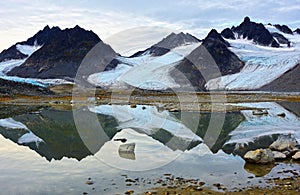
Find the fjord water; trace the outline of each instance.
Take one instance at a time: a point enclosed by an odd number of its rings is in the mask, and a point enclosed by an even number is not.
[[[107,105],[89,106],[73,109],[32,106],[1,106],[0,111],[0,169],[1,173],[0,178],[3,194],[60,194],[64,193],[81,194],[85,192],[92,194],[106,194],[123,193],[130,188],[136,191],[145,191],[150,188],[159,187],[153,183],[167,172],[177,177],[194,178],[205,182],[207,186],[211,186],[215,183],[222,183],[229,189],[250,185],[247,178],[259,172],[260,176],[271,177],[275,175],[277,170],[289,166],[300,171],[299,165],[281,163],[263,174],[257,168],[246,165],[241,157],[231,154],[233,144],[244,144],[251,142],[257,138],[264,139],[280,134],[293,134],[299,141],[299,104],[286,102],[284,103],[250,103],[244,106],[269,109],[269,116],[252,116],[250,110],[245,110],[226,113],[223,128],[214,145],[209,148],[205,143],[205,136],[212,114],[220,114],[203,112],[204,113],[188,112],[183,113],[189,120],[181,120],[182,112],[171,112],[159,109],[153,106],[140,105],[133,107],[126,105]],[[83,126],[84,132],[78,130],[74,117],[74,113],[85,113],[81,120],[88,120],[88,115],[95,115],[102,129],[103,137],[99,137],[98,129],[89,121]],[[134,152],[123,153],[118,150],[124,143],[113,140],[126,138],[126,143],[136,143]],[[126,186],[125,177],[137,179],[136,185]],[[251,180],[251,185],[267,185],[258,177]],[[284,112],[287,117],[281,118],[276,115],[277,112]],[[197,129],[191,131],[194,121],[198,121]],[[86,181],[90,179],[95,183],[87,186]],[[93,143],[93,148],[90,147],[89,143]]]

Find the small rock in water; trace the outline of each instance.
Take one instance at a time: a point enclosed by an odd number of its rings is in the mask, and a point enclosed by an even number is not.
[[[129,195],[134,193],[134,190],[128,190],[124,193],[128,195]]]
[[[90,180],[89,180],[85,182],[87,185],[91,185],[95,183],[94,182]]]
[[[295,160],[300,160],[300,151],[299,151],[294,155],[291,157]]]
[[[252,113],[254,115],[268,115],[268,111],[266,110],[253,110]]]
[[[261,164],[266,164],[271,163],[275,161],[274,156],[271,150],[269,149],[258,149],[254,151],[248,151],[244,156],[244,158],[247,162]]]
[[[278,113],[277,116],[281,117],[285,117],[287,115],[284,113]]]
[[[277,151],[272,151],[273,154],[275,159],[286,159],[287,157],[285,154]]]
[[[298,149],[297,146],[299,145],[295,137],[294,137],[290,134],[286,135],[280,135],[275,142],[274,142],[270,145],[270,149],[278,151],[294,151]]]

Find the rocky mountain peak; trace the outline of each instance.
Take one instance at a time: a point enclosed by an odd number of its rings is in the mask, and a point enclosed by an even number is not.
[[[172,77],[177,79],[176,82],[183,86],[186,84],[186,79],[188,79],[190,83],[195,89],[200,91],[205,90],[204,84],[205,86],[206,81],[220,76],[219,73],[222,75],[233,74],[240,71],[243,68],[244,64],[235,54],[228,49],[229,43],[223,39],[221,35],[214,29],[208,33],[207,37],[203,40],[202,45],[198,47],[194,50],[182,61],[181,61],[171,73]],[[180,79],[182,74],[185,76],[183,80]],[[212,63],[216,63],[217,67],[213,66]],[[210,58],[213,58],[214,62],[211,62]],[[204,73],[208,73],[204,76],[202,74]],[[204,72],[200,72],[201,70],[205,70]],[[209,53],[210,57],[207,56]]]
[[[275,24],[274,27],[280,31],[287,34],[293,34],[293,31],[286,25]]]
[[[32,37],[28,39],[25,43],[30,45],[36,42],[40,45],[44,45],[40,49],[33,53],[22,65],[11,70],[7,75],[14,76],[38,78],[74,78],[76,74],[78,68],[81,62],[85,56],[97,43],[101,42],[100,38],[92,31],[88,31],[76,25],[74,28],[69,28],[62,30],[58,27],[54,27],[50,28],[46,26],[43,30],[40,31]],[[108,50],[112,52],[110,53],[116,54],[109,46]]]
[[[238,36],[244,39],[247,38],[248,40],[252,40],[256,43],[260,45],[267,46],[275,47],[279,47],[279,45],[277,41],[275,40],[271,34],[265,27],[262,23],[256,23],[251,21],[249,17],[245,17],[243,22],[238,26],[231,29],[232,31],[233,32],[238,34]]]
[[[244,19],[243,23],[246,24],[250,24],[250,22],[251,22],[249,17],[247,15]]]
[[[228,47],[231,45],[226,41],[225,41],[221,35],[214,29],[213,29],[208,33],[207,37],[204,40],[202,44],[206,46],[214,46],[212,45],[216,46],[216,44],[224,44],[224,46]]]
[[[165,54],[171,50],[179,46],[186,45],[186,44],[197,43],[201,41],[189,33],[184,33],[182,32],[177,34],[173,32],[167,36],[157,43],[149,48],[143,51],[138,52],[131,56],[132,57],[136,57],[145,54],[146,52],[151,54],[153,56],[160,56]]]

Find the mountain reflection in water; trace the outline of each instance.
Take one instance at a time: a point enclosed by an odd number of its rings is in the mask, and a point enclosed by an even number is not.
[[[145,134],[152,139],[157,141],[174,151],[179,150],[184,151],[189,150],[202,143],[202,139],[205,134],[210,121],[211,113],[205,113],[185,112],[185,118],[189,118],[191,122],[195,120],[199,120],[199,124],[195,133],[191,130],[190,135],[195,134],[195,137],[191,139],[183,134],[177,134],[172,132],[170,128],[177,127],[184,128],[187,132],[190,126],[189,121],[185,121],[181,122],[180,117],[183,113],[171,113],[167,111],[163,111],[167,118],[162,118],[156,107],[146,106],[147,110],[153,118],[153,113],[157,113],[154,119],[147,127],[143,124],[140,117],[148,117],[139,114],[137,115],[132,114],[140,107],[134,108],[126,107],[126,109],[131,115],[133,122],[123,122],[116,116],[107,113],[103,114],[98,112],[96,116],[103,130],[96,127],[90,119],[96,113],[91,111],[91,108],[83,107],[74,111],[70,110],[60,110],[49,107],[35,107],[13,106],[11,107],[2,107],[2,115],[3,119],[10,118],[25,125],[32,133],[44,141],[38,143],[32,142],[22,143],[38,153],[49,161],[62,159],[63,157],[74,158],[80,161],[89,155],[93,155],[99,151],[106,142],[113,140],[116,134],[126,128],[132,129],[139,133]],[[218,151],[229,138],[228,134],[236,128],[244,119],[243,115],[239,112],[231,112],[225,114],[225,122],[222,130],[216,142],[211,149],[214,153]],[[27,131],[23,128],[12,128],[4,127],[0,123],[0,132],[4,137],[9,139],[16,143]],[[84,136],[78,132],[75,124],[73,114],[80,113],[84,122],[84,132]],[[136,157],[131,154],[121,154],[120,156],[133,160]],[[93,149],[87,146],[85,142],[92,143]],[[160,120],[162,120],[163,124],[154,125]],[[3,113],[11,113],[4,115]]]

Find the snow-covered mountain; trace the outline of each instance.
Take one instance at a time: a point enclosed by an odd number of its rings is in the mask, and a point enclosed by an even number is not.
[[[299,91],[300,34],[299,29],[293,31],[286,25],[274,24],[262,24],[251,21],[249,17],[245,17],[241,24],[236,27],[226,28],[220,34],[214,29],[201,41],[197,38],[187,33],[172,33],[147,49],[136,53],[128,57],[119,55],[108,45],[101,41],[99,37],[91,31],[87,31],[77,26],[71,29],[62,30],[57,27],[51,28],[47,26],[32,37],[25,41],[17,43],[0,53],[0,78],[20,82],[24,82],[44,87],[50,84],[58,84],[72,82],[78,71],[79,66],[86,55],[96,44],[99,48],[95,59],[89,61],[89,67],[82,68],[80,77],[88,83],[101,88],[137,88],[149,90],[165,90],[169,89],[184,90],[257,90],[280,91]]]
[[[96,73],[89,76],[88,81],[93,84],[101,87],[112,88],[117,88],[129,86],[133,86],[138,88],[150,90],[182,89],[193,88],[197,90],[204,90],[204,85],[206,80],[219,76],[237,72],[243,67],[244,63],[238,59],[236,55],[228,49],[229,43],[224,40],[216,30],[212,30],[205,39],[201,42],[197,39],[189,34],[180,33],[178,34],[171,34],[158,43],[143,51],[138,52],[130,57],[116,57],[119,63],[114,67],[110,67],[103,72]],[[214,67],[208,62],[204,55],[210,55],[211,61],[217,65]],[[206,71],[206,79],[201,75]],[[207,70],[212,70],[209,74]],[[205,58],[204,61],[200,58]]]
[[[240,72],[233,74],[224,76],[211,80],[206,83],[206,88],[210,90],[253,90],[298,91],[300,88],[297,75],[299,75],[298,70],[296,67],[300,61],[300,36],[297,34],[286,34],[279,30],[278,27],[269,24],[264,27],[271,35],[275,33],[280,35],[288,40],[287,44],[279,44],[279,47],[262,46],[254,40],[250,40],[246,37],[238,37],[234,39],[226,39],[231,45],[230,50],[239,56],[239,58],[245,62],[245,66]],[[280,86],[278,82],[283,82]],[[275,40],[279,38],[274,37]],[[291,70],[293,76],[291,76]],[[289,82],[292,86],[289,86]]]
[[[89,76],[88,80],[90,83],[100,87],[109,88],[117,88],[131,86],[143,89],[158,90],[164,90],[164,89],[180,87],[170,75],[169,72],[173,68],[187,55],[201,44],[198,39],[189,34],[180,33],[178,34],[172,33],[161,41],[147,49],[139,52],[129,57],[119,56],[115,59],[119,62],[111,66],[107,66],[105,71],[93,74]]]

